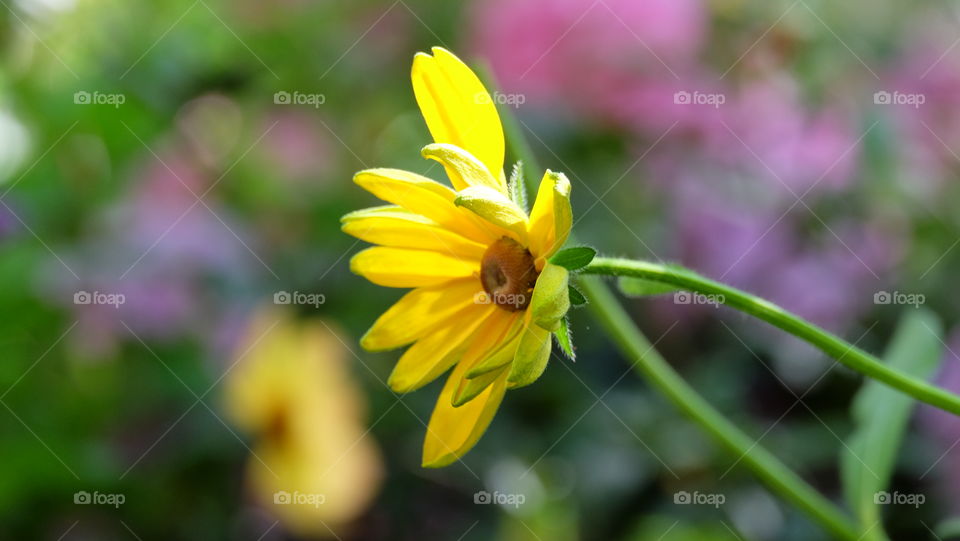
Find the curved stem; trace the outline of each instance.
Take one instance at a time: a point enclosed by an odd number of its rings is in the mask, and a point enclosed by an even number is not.
[[[680,409],[728,450],[739,458],[775,492],[804,511],[839,539],[858,540],[861,536],[855,524],[831,502],[815,490],[790,469],[716,410],[682,379],[680,375],[664,360],[635,325],[610,291],[597,277],[581,276],[579,283],[590,300],[589,307],[625,355],[633,361],[633,366]]]
[[[684,290],[711,296],[714,300],[745,312],[806,341],[843,364],[867,376],[871,377],[916,399],[960,416],[960,397],[900,371],[890,368],[874,356],[860,349],[837,336],[801,318],[770,302],[751,294],[709,279],[687,269],[680,267],[649,262],[610,258],[597,258],[581,271],[590,274],[629,276],[673,286]]]

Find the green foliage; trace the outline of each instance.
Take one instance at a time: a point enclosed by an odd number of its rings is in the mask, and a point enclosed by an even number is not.
[[[913,399],[874,380],[867,380],[853,401],[851,413],[856,427],[841,455],[841,471],[846,498],[865,530],[872,528],[866,539],[886,539],[881,527],[873,527],[880,518],[880,509],[877,504],[887,490],[910,415],[916,405]],[[906,310],[884,356],[887,366],[926,380],[934,373],[942,358],[941,323],[935,315],[924,309]]]
[[[936,536],[944,541],[947,541],[953,539],[960,539],[960,517],[955,517],[943,521],[936,526],[935,531]]]

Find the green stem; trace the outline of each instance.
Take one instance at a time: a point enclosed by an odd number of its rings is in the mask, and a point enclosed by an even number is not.
[[[591,301],[588,306],[625,355],[634,361],[633,366],[679,408],[735,456],[740,456],[745,464],[772,489],[804,511],[833,534],[842,539],[856,540],[861,537],[854,523],[833,504],[806,483],[795,473],[715,409],[681,378],[679,374],[664,360],[635,325],[607,287],[598,277],[580,276],[579,283]]]
[[[875,357],[831,333],[799,317],[770,302],[751,294],[709,279],[682,267],[649,262],[610,258],[596,258],[581,271],[587,274],[628,276],[670,285],[680,289],[710,296],[712,300],[740,310],[769,323],[808,342],[846,366],[875,379],[916,399],[960,416],[960,397],[888,366]]]

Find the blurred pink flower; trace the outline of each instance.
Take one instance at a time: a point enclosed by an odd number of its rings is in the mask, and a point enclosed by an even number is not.
[[[860,149],[852,119],[831,107],[811,112],[801,103],[796,83],[785,79],[753,81],[735,92],[721,108],[722,116],[705,126],[707,153],[718,162],[736,167],[756,179],[763,180],[790,205],[809,190],[829,192],[848,187],[855,176]]]
[[[798,210],[783,215],[751,209],[744,205],[713,198],[703,192],[692,191],[680,200],[672,215],[676,217],[678,260],[710,276],[758,294],[831,330],[840,332],[863,310],[869,306],[873,295],[882,283],[876,278],[885,276],[900,257],[901,247],[899,231],[869,223],[845,226],[836,224],[813,239],[803,232],[799,218],[806,210]]]
[[[675,211],[671,213],[677,221],[674,227],[678,233],[679,259],[710,276],[739,285],[749,284],[758,273],[758,269],[771,268],[780,265],[794,249],[794,240],[787,225],[773,213],[747,212],[736,205],[727,204],[723,205],[705,196],[701,198],[692,194],[676,203]]]
[[[632,73],[625,71],[599,71],[581,84],[585,98],[580,100],[578,106],[594,120],[629,131],[653,140],[658,139],[670,129],[673,138],[684,134],[698,136],[710,126],[719,126],[723,115],[722,107],[684,104],[677,99],[684,93],[697,92],[703,94],[727,96],[726,87],[713,79],[706,72],[700,73],[698,68],[687,67],[680,79],[659,73]]]
[[[665,79],[672,79],[671,70],[683,70],[682,66],[692,61],[705,38],[707,18],[704,6],[698,0],[650,0],[642,2],[627,0],[606,0],[592,3],[579,0],[495,0],[474,3],[473,17],[476,54],[489,59],[503,91],[536,94],[539,101],[549,98],[574,100],[589,99],[597,76],[621,72],[654,74]]]
[[[952,177],[959,164],[956,149],[960,148],[960,121],[955,113],[960,106],[960,54],[950,54],[954,37],[951,30],[949,37],[937,32],[922,35],[884,77],[877,91],[920,97],[923,103],[915,104],[906,103],[874,104],[877,110],[893,120],[895,139],[890,146],[899,153],[902,171],[894,177],[904,191],[928,200],[936,198],[945,180]]]
[[[873,307],[873,296],[887,282],[882,278],[887,276],[901,255],[901,242],[896,232],[873,224],[833,224],[830,231],[822,232],[816,241],[800,247],[776,268],[758,269],[758,289],[767,298],[834,332],[844,332],[855,322],[860,314]],[[798,238],[803,234],[799,231],[793,231]]]
[[[156,263],[193,269],[204,268],[216,268],[240,263],[239,242],[227,228],[234,228],[214,198],[208,195],[202,200],[207,204],[197,202],[197,197],[203,194],[215,179],[185,153],[176,149],[161,153],[162,161],[152,160],[146,165],[127,202],[115,209],[113,219],[124,225],[116,229],[123,235],[119,240],[129,251],[143,253],[150,246],[151,265]]]
[[[286,109],[278,108],[270,113],[263,121],[260,133],[267,133],[257,151],[268,161],[268,165],[276,174],[277,180],[285,180],[290,182],[298,189],[323,186],[322,180],[336,169],[337,152],[331,148],[330,136],[313,113],[287,107]]]

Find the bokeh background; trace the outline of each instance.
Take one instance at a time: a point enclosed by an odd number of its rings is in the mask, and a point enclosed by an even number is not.
[[[376,201],[349,181],[357,169],[384,165],[444,176],[418,155],[429,139],[408,83],[412,54],[441,44],[493,75],[502,108],[514,115],[541,163],[572,178],[577,236],[608,254],[674,261],[769,298],[872,351],[882,352],[901,313],[922,304],[944,318],[949,345],[937,381],[960,392],[960,360],[952,352],[951,326],[958,321],[958,154],[960,150],[960,13],[953,2],[674,0],[278,1],[1,0],[0,18],[0,444],[0,539],[293,539],[806,540],[827,538],[819,528],[764,489],[736,458],[721,451],[632,372],[584,310],[572,313],[578,362],[556,358],[536,385],[509,394],[490,430],[463,462],[439,471],[419,468],[421,441],[440,383],[403,397],[383,385],[398,354],[362,352],[356,339],[401,293],[374,286],[349,273],[348,260],[361,246],[339,231],[338,217]],[[624,300],[646,333],[699,391],[828,496],[841,502],[838,463],[852,428],[848,407],[862,380],[809,348],[721,307],[686,305],[670,297]],[[887,506],[887,527],[897,539],[934,539],[930,529],[960,510],[960,420],[919,408],[900,453],[893,489],[926,497],[921,506]],[[722,506],[675,504],[680,492],[724,495]],[[324,496],[315,506],[273,502],[277,490]],[[524,496],[522,506],[475,503],[479,491]],[[308,483],[276,486],[279,476]]]

